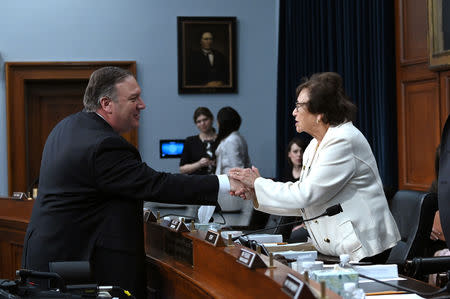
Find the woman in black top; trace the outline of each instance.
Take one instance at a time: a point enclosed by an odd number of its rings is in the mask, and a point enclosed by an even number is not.
[[[180,162],[180,172],[186,174],[209,174],[214,173],[215,163],[214,157],[215,145],[215,140],[217,136],[213,127],[213,115],[209,109],[205,107],[200,107],[195,110],[193,117],[195,123],[201,134],[186,138],[183,151]]]
[[[287,154],[287,160],[290,167],[285,172],[280,181],[287,182],[294,182],[298,180],[302,169],[303,161],[303,153],[308,144],[304,140],[297,137],[294,137],[288,145]]]
[[[294,182],[299,179],[303,163],[303,153],[308,144],[305,140],[297,137],[294,137],[287,146],[287,159],[289,166],[283,174],[279,181],[286,182]],[[306,242],[307,240],[308,234],[303,225],[298,225],[294,227],[294,224],[290,225],[282,226],[276,228],[273,233],[278,234],[282,234],[284,240],[290,243],[301,242]],[[268,226],[276,226],[300,220],[300,218],[295,216],[281,216],[271,215],[268,221]]]

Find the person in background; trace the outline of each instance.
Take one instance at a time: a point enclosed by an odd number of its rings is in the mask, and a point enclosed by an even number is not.
[[[215,159],[214,161],[215,142],[217,135],[213,127],[213,115],[209,109],[205,107],[198,107],[195,111],[193,117],[195,123],[200,133],[198,135],[187,137],[185,141],[182,155],[180,161],[180,172],[184,174],[210,174],[214,173]]]
[[[431,247],[432,251],[434,252],[438,250],[446,248],[445,236],[444,236],[440,220],[440,216],[439,211],[436,211],[433,224],[432,230],[429,238],[433,241]],[[432,183],[428,191],[438,194],[438,183],[437,183],[439,171],[440,150],[440,146],[437,146],[435,154],[435,173],[436,179]]]
[[[427,256],[449,256],[450,252],[447,246],[446,241],[440,219],[440,213],[438,209],[435,214],[431,233],[430,234],[430,243],[427,247]],[[435,157],[435,173],[436,179],[432,183],[428,191],[431,192],[438,193],[438,177],[439,173],[440,151],[440,145],[436,148]],[[440,286],[440,284],[437,278],[438,276],[435,274],[430,274],[429,277],[428,282],[433,285]]]
[[[341,76],[334,72],[316,73],[308,80],[298,86],[296,104],[292,113],[296,121],[295,125],[298,133],[305,132],[314,137],[304,152],[304,166],[298,181],[285,183],[275,182],[269,179],[262,178],[256,168],[248,169],[237,168],[230,170],[229,176],[239,180],[246,186],[247,191],[233,193],[253,200],[257,209],[273,214],[286,215],[300,215],[307,219],[321,214],[328,208],[337,204],[341,205],[343,212],[330,217],[323,217],[305,224],[316,249],[323,254],[333,256],[349,253],[351,260],[384,263],[387,259],[391,249],[401,238],[395,221],[389,209],[378,170],[375,158],[365,137],[352,123],[356,112],[356,107],[345,93]]]
[[[304,151],[307,146],[307,142],[303,139],[296,137],[294,137],[291,141],[288,146],[288,163],[292,168],[287,170],[284,177],[284,183],[289,181],[294,182],[298,180],[300,176],[302,170],[303,164],[303,157]],[[306,242],[308,237],[309,236],[304,224],[293,226],[288,238],[288,243]],[[293,217],[288,217],[284,216],[280,223],[285,223],[295,221]]]
[[[282,234],[284,241],[288,241],[289,243],[300,242],[306,242],[308,234],[303,224],[297,225],[294,224],[290,225],[285,224],[301,220],[301,218],[297,216],[288,216],[270,215],[266,227],[276,227],[272,233],[277,234]],[[285,182],[294,182],[299,179],[303,164],[303,153],[307,146],[307,142],[305,140],[295,136],[289,143],[287,147],[287,152],[286,156],[289,167],[285,169],[283,174],[278,181]]]
[[[302,170],[303,162],[303,157],[304,151],[307,147],[307,143],[302,139],[298,137],[294,137],[289,143],[287,149],[287,160],[289,167],[285,171],[283,175],[279,181],[286,182],[295,182],[300,178],[300,174]]]
[[[241,123],[241,118],[237,111],[230,107],[225,107],[220,109],[217,115],[218,134],[217,139],[218,146],[215,153],[216,157],[216,175],[227,174],[229,170],[235,167],[250,167],[250,159],[248,153],[248,147],[246,141],[239,132],[239,130]],[[229,196],[232,198],[223,199],[219,200],[219,204],[224,212],[233,212],[241,210],[243,203],[239,197]]]

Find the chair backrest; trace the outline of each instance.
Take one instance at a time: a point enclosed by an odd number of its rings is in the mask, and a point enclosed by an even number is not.
[[[404,264],[406,260],[414,257],[423,256],[426,247],[429,243],[429,239],[433,223],[434,216],[437,209],[437,194],[410,190],[398,190],[390,202],[390,209],[397,224],[402,239],[392,249],[389,257],[387,263]]]
[[[284,241],[288,240],[291,235],[291,234],[293,227],[297,224],[285,225],[288,223],[296,221],[300,219],[299,217],[293,216],[286,216],[270,215],[267,221],[265,228],[270,229],[268,228],[272,228],[274,229],[267,230],[266,233],[273,234],[281,234],[283,237],[283,241]]]

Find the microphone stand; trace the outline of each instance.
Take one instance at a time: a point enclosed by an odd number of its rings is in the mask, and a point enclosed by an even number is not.
[[[277,226],[255,230],[248,232],[237,237],[232,238],[233,242],[234,241],[238,239],[258,232],[265,231],[283,226],[285,226],[295,224],[299,224],[303,223],[307,221],[311,221],[324,216],[333,216],[343,211],[341,206],[342,205],[338,204],[331,207],[327,208],[325,212],[317,216],[307,219],[303,219],[296,221],[291,222],[282,224],[278,224]]]
[[[297,224],[301,224],[305,221],[310,220],[310,219],[305,220],[301,219],[296,221],[285,223],[270,227],[251,231],[244,234],[240,235],[240,237],[248,236],[248,235],[256,233],[273,229],[278,229],[279,227],[291,225]],[[234,240],[238,238],[236,237],[232,239]]]

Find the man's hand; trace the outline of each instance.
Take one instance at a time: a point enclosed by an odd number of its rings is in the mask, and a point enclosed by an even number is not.
[[[259,204],[257,200],[256,194],[254,189],[250,189],[246,188],[244,193],[245,199],[250,200],[254,201],[253,202],[254,207],[257,208],[259,207]]]
[[[230,188],[230,194],[236,196],[240,196],[240,194],[244,194],[245,190],[245,188],[243,184],[239,181],[234,179],[229,176]]]
[[[252,169],[246,168],[247,169],[237,168],[232,168],[229,172],[229,177],[240,181],[246,188],[250,189],[254,189],[254,182],[260,175],[258,169],[252,165]]]

